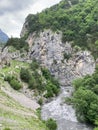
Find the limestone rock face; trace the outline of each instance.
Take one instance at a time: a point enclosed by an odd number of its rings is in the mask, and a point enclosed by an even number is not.
[[[11,59],[8,53],[8,51],[6,47],[2,52],[2,49],[0,49],[0,68],[4,67],[6,65],[10,65],[10,61]]]
[[[41,65],[46,67],[50,70],[51,74],[55,76],[60,82],[60,83],[62,86],[69,85],[72,81],[74,79],[78,77],[79,77],[83,76],[87,74],[91,74],[94,72],[95,66],[94,58],[91,56],[90,52],[86,51],[81,51],[75,52],[73,48],[71,47],[71,43],[65,42],[67,43],[62,43],[62,33],[60,32],[55,33],[50,30],[43,30],[45,31],[41,32],[37,35],[34,33],[29,35],[27,41],[30,47],[29,57],[32,59],[32,58],[36,58],[40,63]],[[67,57],[64,56],[66,55]]]

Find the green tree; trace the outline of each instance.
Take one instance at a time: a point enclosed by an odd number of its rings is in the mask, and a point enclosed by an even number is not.
[[[74,105],[76,109],[76,112],[78,116],[78,119],[79,117],[81,121],[83,119],[85,121],[94,123],[97,115],[98,115],[98,108],[97,110],[98,106],[98,97],[95,93],[90,90],[83,90],[83,88],[79,88],[75,93],[74,96],[74,100],[73,98]]]

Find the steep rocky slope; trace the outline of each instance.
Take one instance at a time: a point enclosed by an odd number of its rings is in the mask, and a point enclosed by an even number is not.
[[[24,94],[20,91],[16,91],[11,87],[9,83],[4,80],[4,77],[8,75],[17,75],[18,79],[19,77],[19,71],[21,67],[27,67],[28,65],[28,63],[21,62],[12,60],[10,59],[9,61],[10,65],[6,64],[7,63],[6,60],[3,62],[1,67],[0,68],[0,130],[4,130],[6,128],[10,128],[12,130],[25,130],[23,129],[29,130],[33,130],[31,129],[38,130],[46,130],[46,128],[45,124],[41,122],[41,121],[38,117],[38,115],[36,109],[40,107],[39,105],[34,98],[34,93],[32,93],[32,99],[25,94],[26,93],[26,89],[24,89]],[[27,86],[24,82],[23,85],[22,83],[23,88]]]
[[[61,85],[69,85],[73,79],[87,74],[91,74],[94,72],[95,64],[94,58],[95,58],[97,62],[98,50],[97,44],[98,44],[97,28],[98,24],[97,23],[97,11],[98,13],[97,4],[98,4],[97,0],[96,1],[88,0],[62,0],[59,4],[55,5],[48,9],[43,10],[42,12],[35,15],[32,14],[28,15],[23,26],[23,28],[20,35],[26,39],[30,47],[29,56],[32,60],[33,57],[37,59],[42,65],[48,67],[48,68],[53,76],[54,74],[60,81]]]
[[[70,85],[71,81],[76,78],[82,76],[86,75],[87,74],[91,74],[94,72],[95,64],[93,56],[91,55],[89,51],[83,51],[79,48],[73,47],[71,46],[71,42],[62,43],[62,34],[61,32],[55,33],[50,30],[44,30],[44,31],[39,33],[37,37],[35,33],[30,34],[27,40],[28,43],[30,47],[29,57],[32,59],[32,58],[36,58],[41,64],[41,65],[46,67],[50,70],[51,74],[55,76],[60,82],[62,86]]]
[[[48,9],[43,10],[41,13],[33,14],[29,14],[26,19],[24,24],[23,29],[21,32],[21,37],[23,37],[23,35],[26,39],[30,33],[37,32],[41,31],[45,29],[50,29],[54,31],[62,31],[62,41],[66,42],[66,41],[70,42],[71,40],[73,43],[73,45],[77,45],[81,47],[83,49],[89,49],[95,58],[95,59],[98,58],[98,33],[97,35],[98,29],[98,0],[61,0],[61,1],[59,4],[55,5]]]

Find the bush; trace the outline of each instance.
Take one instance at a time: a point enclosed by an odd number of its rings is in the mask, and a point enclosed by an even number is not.
[[[72,103],[72,99],[68,97],[65,98],[65,103],[69,105],[73,104]]]
[[[47,126],[49,130],[56,130],[57,129],[57,125],[56,121],[51,118],[46,121],[46,126]]]
[[[37,83],[35,78],[33,76],[29,81],[29,83],[28,84],[30,89],[36,89],[37,87]]]
[[[38,108],[36,111],[39,118],[40,120],[41,118],[41,108]]]
[[[53,84],[58,88],[60,88],[60,85],[58,80],[53,77],[51,79],[52,84]]]
[[[20,75],[20,77],[23,81],[28,83],[31,78],[31,75],[29,71],[27,70],[29,69],[21,68]]]
[[[49,80],[46,86],[47,94],[45,96],[46,98],[53,97],[55,94],[57,96],[59,92],[59,88],[50,81]]]
[[[45,88],[47,92],[45,96],[47,98],[48,98],[52,97],[56,95],[57,96],[59,92],[60,88],[59,85],[60,87],[58,80],[57,80],[53,77],[52,76],[50,72],[47,68],[42,68],[42,73],[45,78],[47,82],[46,87]]]
[[[13,76],[8,75],[6,76],[5,76],[4,80],[7,81],[8,81],[8,82],[11,86],[13,89],[18,90],[20,89],[22,85],[20,83],[17,78]]]
[[[11,87],[16,90],[19,90],[21,88],[21,84],[19,83],[20,82],[15,79],[12,79],[10,82]]]
[[[42,105],[43,103],[43,99],[41,97],[38,101],[38,104]]]
[[[33,59],[31,64],[30,65],[31,69],[35,71],[35,70],[39,68],[39,63],[35,60],[37,59]]]
[[[9,82],[14,78],[12,76],[8,75],[4,77],[4,80]]]
[[[49,70],[45,68],[42,68],[42,73],[43,75],[47,80],[51,80],[51,75]]]
[[[64,59],[69,60],[71,56],[71,54],[64,53]]]

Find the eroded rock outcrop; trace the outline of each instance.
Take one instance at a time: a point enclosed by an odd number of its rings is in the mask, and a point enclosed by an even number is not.
[[[79,77],[83,76],[87,74],[91,74],[94,72],[95,66],[94,58],[91,55],[89,51],[81,51],[81,50],[76,52],[75,53],[74,48],[71,47],[71,43],[65,42],[67,43],[63,43],[62,40],[62,33],[60,32],[55,32],[55,33],[50,30],[43,30],[45,31],[41,32],[37,35],[34,33],[29,35],[27,41],[30,47],[29,57],[32,59],[32,58],[36,58],[40,63],[41,65],[46,67],[50,70],[51,74],[55,76],[58,80],[59,79],[61,86],[70,85],[71,81],[76,78]]]

